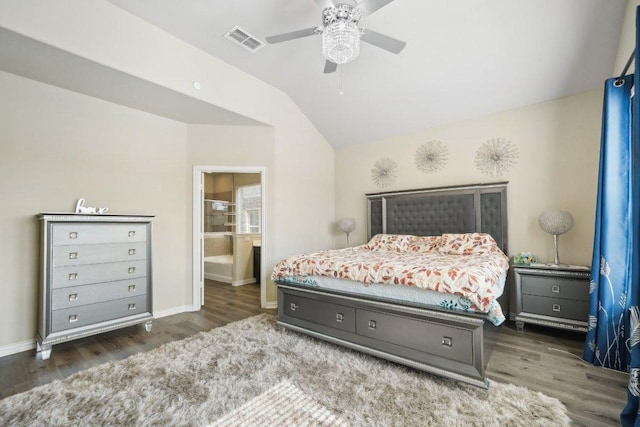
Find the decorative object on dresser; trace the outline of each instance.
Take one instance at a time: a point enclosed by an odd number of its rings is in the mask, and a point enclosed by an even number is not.
[[[75,213],[80,214],[103,214],[108,212],[108,207],[98,207],[100,208],[93,207],[89,207],[85,206],[85,198],[80,198],[76,204]]]
[[[588,323],[590,272],[589,267],[575,266],[567,266],[561,267],[541,265],[531,265],[527,266],[513,266],[515,289],[516,311],[515,318],[517,329],[522,332],[525,323],[529,323],[565,329],[586,332]]]
[[[340,220],[339,225],[340,229],[346,234],[347,246],[349,246],[349,234],[354,231],[356,226],[356,222],[354,218],[350,218],[348,217]]]
[[[41,224],[41,267],[39,325],[37,337],[37,349],[44,359],[49,358],[52,346],[58,343],[144,322],[148,332],[152,328],[152,267],[151,260],[152,216],[128,215],[85,215],[50,213],[41,213],[39,217]]]
[[[568,211],[554,210],[549,210],[541,213],[538,219],[538,222],[541,229],[547,233],[552,234],[554,239],[554,265],[556,266],[560,265],[558,247],[558,235],[568,232],[573,227],[573,217]]]

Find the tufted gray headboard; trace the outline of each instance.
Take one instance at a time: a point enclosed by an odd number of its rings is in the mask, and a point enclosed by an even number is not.
[[[460,233],[481,232],[490,234],[496,241],[503,252],[507,253],[507,209],[506,196],[507,182],[469,185],[403,191],[366,194],[368,201],[368,239],[378,233],[424,235],[439,235],[445,233]]]

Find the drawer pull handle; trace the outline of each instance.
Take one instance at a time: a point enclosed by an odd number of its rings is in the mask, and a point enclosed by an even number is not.
[[[68,280],[76,280],[78,277],[78,273],[71,273],[70,275],[69,273]]]
[[[298,305],[294,303],[291,303],[290,306],[291,311],[296,311],[298,309]]]
[[[76,301],[78,298],[78,294],[76,293],[72,294],[69,294],[69,301]]]
[[[443,347],[446,347],[451,348],[452,346],[452,338],[450,337],[445,337],[447,336],[443,337],[442,338],[441,342]]]
[[[69,322],[72,323],[77,321],[78,320],[78,316],[74,314],[73,315],[69,315]]]
[[[560,293],[560,286],[558,285],[553,285],[551,289],[553,293]]]
[[[128,252],[129,255],[135,255],[136,253],[136,249],[129,249]]]
[[[136,269],[136,267],[129,267],[128,269],[128,273],[134,273]]]
[[[136,232],[134,231],[136,230],[132,230],[128,232],[128,237],[134,237]]]
[[[77,239],[78,237],[78,232],[70,232],[69,235],[69,239]]]
[[[336,320],[337,322],[342,323],[344,319],[344,315],[341,313],[337,313],[336,316]]]
[[[136,308],[136,304],[134,303],[130,303],[132,304],[128,304],[128,310],[135,310]]]
[[[552,309],[555,312],[561,312],[561,308],[560,304],[553,304]]]
[[[128,287],[128,291],[131,292],[135,291],[136,287],[136,285],[129,285]]]
[[[377,326],[376,321],[372,320],[371,319],[368,323],[368,327],[371,329],[376,329]]]
[[[77,259],[78,257],[78,253],[76,252],[70,252],[69,255],[69,259]]]

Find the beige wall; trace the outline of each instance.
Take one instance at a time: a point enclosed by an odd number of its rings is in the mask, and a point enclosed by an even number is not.
[[[382,140],[372,145],[347,147],[336,151],[336,219],[352,215],[358,224],[350,239],[352,246],[366,241],[366,200],[363,194],[380,191],[371,180],[371,170],[375,161],[382,157],[391,157],[400,166],[396,184],[383,190],[398,190],[486,182],[509,181],[508,193],[509,249],[511,254],[527,251],[539,255],[542,261],[553,261],[553,248],[552,237],[543,232],[537,224],[538,214],[547,209],[565,209],[571,212],[575,220],[574,228],[559,238],[561,260],[568,263],[590,265],[594,224],[600,130],[602,93],[595,91],[588,93],[466,121]],[[491,178],[481,174],[474,166],[475,152],[483,142],[495,138],[506,138],[518,147],[519,153],[516,166],[504,176]],[[431,140],[440,140],[449,148],[449,160],[442,171],[429,175],[421,172],[414,166],[414,153],[420,145]],[[345,245],[344,233],[334,230],[338,247]]]
[[[617,54],[612,76],[619,76],[635,47],[636,13],[636,9],[640,4],[640,0],[629,0],[627,6],[625,17],[621,31]],[[635,63],[632,63],[627,73],[630,74],[634,72],[635,68]]]
[[[0,349],[30,341],[35,333],[37,245],[32,216],[42,210],[71,210],[77,197],[86,196],[89,202],[109,206],[113,211],[154,213],[158,216],[155,228],[155,311],[192,305],[191,265],[192,219],[191,181],[193,165],[260,166],[267,167],[267,228],[263,244],[267,257],[266,271],[285,256],[332,246],[331,225],[335,216],[334,179],[334,150],[286,94],[102,0],[47,2],[32,0],[7,0],[0,3],[0,26],[83,58],[271,125],[243,133],[240,127],[226,131],[225,127],[189,126],[32,82],[20,84],[35,93],[31,100],[25,96],[22,109],[13,106],[17,92],[5,80],[18,78],[3,75],[2,109],[8,111],[0,119],[0,141],[3,150],[2,161],[11,167],[2,171],[3,211],[0,216],[6,254],[0,276],[5,297],[0,304],[0,319],[5,326],[0,333]],[[267,301],[275,302],[274,284],[268,284]],[[203,89],[195,91],[191,82],[199,80]],[[59,104],[49,100],[50,93],[61,99]],[[95,173],[108,168],[113,175]],[[38,185],[45,196],[31,190]],[[78,179],[78,171],[91,177]],[[24,134],[29,143],[17,142]],[[243,136],[231,140],[239,131]]]
[[[256,184],[261,184],[261,179],[260,174],[244,173],[239,174],[234,174],[234,186],[242,186]]]
[[[229,193],[233,191],[233,174],[229,173],[216,173],[214,174],[205,174],[205,193],[222,193],[229,192]]]
[[[39,265],[39,225],[34,216],[40,212],[73,212],[77,198],[84,197],[89,206],[107,206],[112,213],[155,215],[153,239],[154,263],[154,310],[159,311],[187,304],[191,301],[185,297],[184,284],[190,278],[186,254],[189,240],[184,238],[188,212],[190,185],[184,172],[187,150],[187,126],[183,124],[5,73],[0,72],[0,224],[0,287],[3,293],[0,302],[0,346],[32,340],[36,332]]]

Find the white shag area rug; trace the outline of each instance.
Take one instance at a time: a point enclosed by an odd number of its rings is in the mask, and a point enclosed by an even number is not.
[[[235,410],[283,381],[289,381],[306,396],[352,426],[428,426],[457,425],[490,426],[561,426],[570,424],[564,405],[556,399],[518,386],[491,382],[489,390],[463,385],[278,328],[272,315],[262,314],[161,346],[151,351],[101,365],[0,401],[0,425],[128,425],[208,425]],[[254,421],[244,425],[262,425],[257,413]]]

